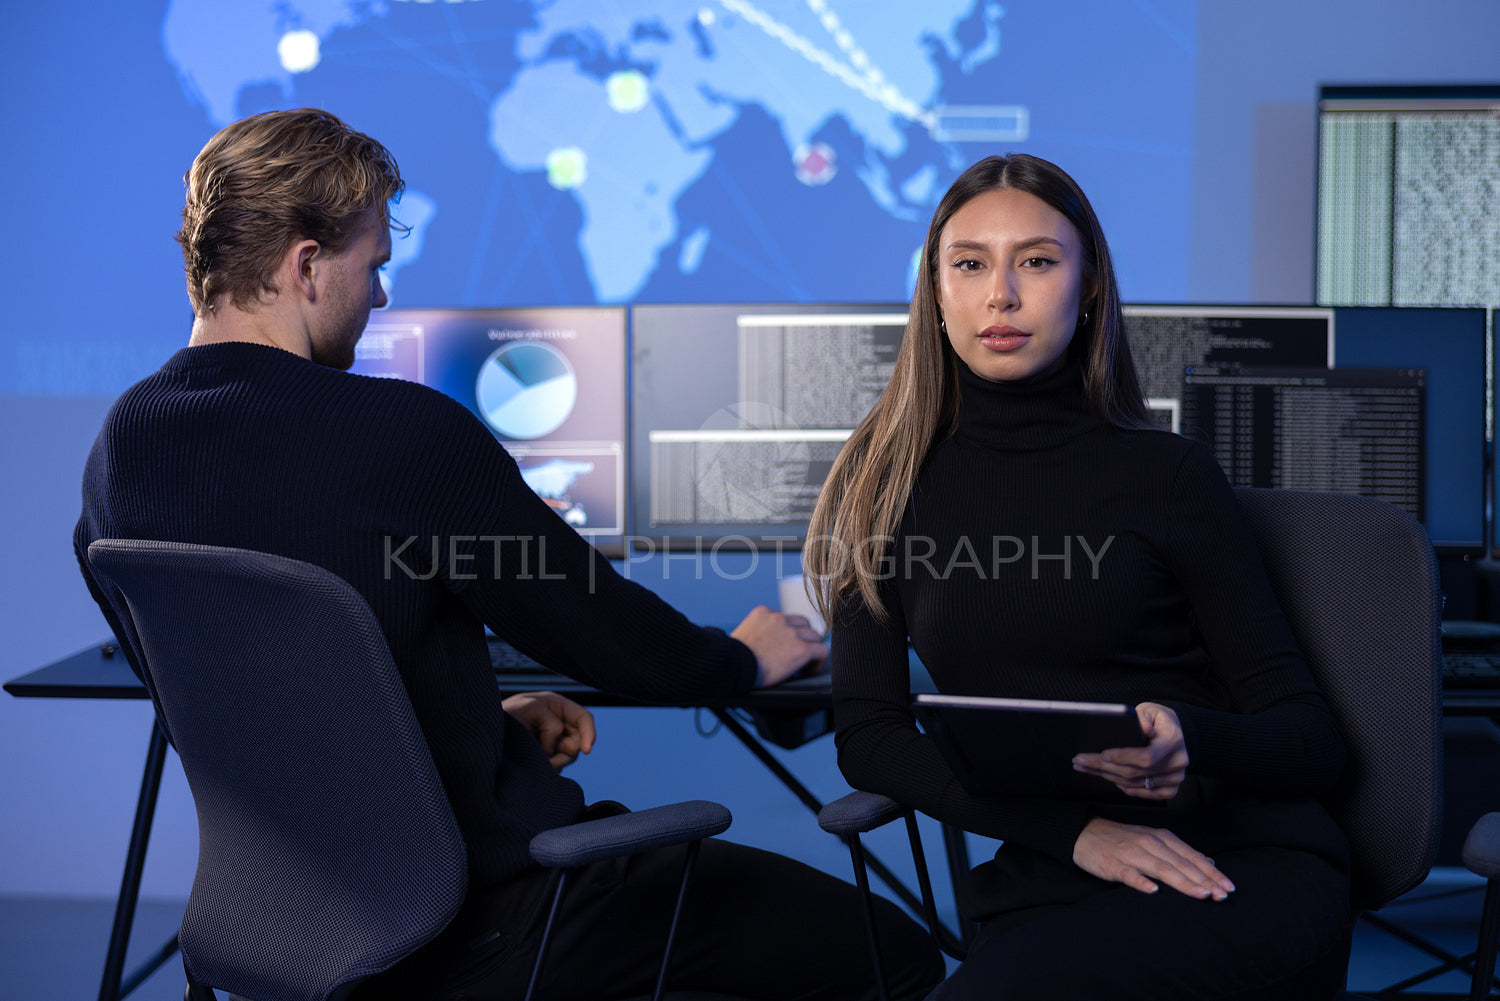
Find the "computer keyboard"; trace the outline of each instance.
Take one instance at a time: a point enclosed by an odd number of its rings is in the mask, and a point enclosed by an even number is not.
[[[1442,655],[1443,686],[1448,689],[1500,689],[1500,651],[1476,652],[1453,652],[1445,651]]]
[[[540,672],[546,673],[548,669],[501,639],[491,636],[488,641],[491,662],[497,674],[532,674]]]

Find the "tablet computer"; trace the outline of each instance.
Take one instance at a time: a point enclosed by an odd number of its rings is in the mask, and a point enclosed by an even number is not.
[[[1072,770],[1072,758],[1077,754],[1148,744],[1133,707],[1123,704],[1034,700],[920,693],[914,700],[913,711],[925,731],[933,740],[963,786],[973,795],[993,798],[1018,796],[1099,800],[1130,799],[1108,780]]]

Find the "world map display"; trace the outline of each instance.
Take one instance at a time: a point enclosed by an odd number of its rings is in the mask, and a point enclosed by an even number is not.
[[[1121,257],[1127,291],[1135,300],[1180,298],[1186,280],[1187,210],[1178,193],[1190,183],[1196,0],[1081,0],[1001,4],[995,0],[617,0],[283,0],[278,3],[171,0],[161,24],[161,54],[212,129],[269,107],[326,106],[392,148],[410,185],[395,214],[411,231],[397,242],[386,275],[394,304],[455,306],[710,301],[893,301],[908,298],[925,225],[945,187],[970,162],[992,152],[1031,151],[1062,162],[1091,191],[1116,247],[1151,246],[1150,261]],[[1109,78],[1131,73],[1129,98]]]

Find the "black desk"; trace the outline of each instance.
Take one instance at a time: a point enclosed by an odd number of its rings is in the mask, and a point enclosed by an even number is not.
[[[99,994],[100,1001],[115,1001],[129,994],[178,950],[175,937],[127,976],[124,966],[167,748],[165,736],[153,720],[139,797]],[[95,646],[9,681],[2,688],[14,697],[44,698],[148,700],[148,694],[113,641]],[[774,716],[827,712],[832,706],[827,677],[796,679],[775,688],[752,691],[723,707],[710,707],[721,723],[815,815],[823,805],[730,710],[743,709]],[[502,695],[541,690],[552,690],[590,707],[643,706],[640,702],[589,687],[547,670],[530,673],[504,672],[495,675]],[[921,913],[922,902],[878,859],[866,852],[867,865],[916,913]],[[915,679],[919,690],[926,684],[925,673]]]
[[[18,698],[120,699],[142,701],[149,699],[145,689],[113,642],[97,645],[3,683],[3,690]],[[642,702],[587,686],[555,673],[540,669],[533,673],[497,672],[497,685],[504,696],[527,691],[552,690],[592,707],[642,706]],[[826,676],[794,679],[775,688],[755,690],[733,701],[735,707],[763,710],[811,710],[829,707],[830,689]]]
[[[126,977],[123,969],[167,747],[164,735],[153,721],[140,793],[99,996],[100,1001],[114,1001],[129,994],[177,951],[175,938]],[[14,697],[148,700],[147,692],[112,643],[95,646],[4,683],[3,689]],[[795,713],[828,709],[831,691],[825,677],[798,679],[772,689],[757,690],[713,711],[726,728],[814,814],[823,805],[728,708]],[[554,690],[591,707],[640,706],[639,702],[585,686],[549,671],[530,673],[499,673],[496,680],[503,695],[540,690]],[[1486,716],[1500,721],[1500,690],[1446,690],[1442,701],[1445,716]],[[920,900],[878,859],[866,852],[867,864],[916,914],[922,911]],[[944,827],[944,844],[952,876],[967,870],[967,850],[960,833]],[[927,690],[931,684],[924,672],[913,669],[913,691]]]
[[[147,700],[147,692],[113,644],[98,645],[3,683],[3,691],[20,698],[67,698]],[[554,690],[592,707],[641,706],[640,702],[589,687],[551,672],[541,670],[533,674],[507,672],[496,675],[500,691],[507,695],[525,691]],[[735,707],[765,710],[811,710],[827,707],[831,691],[825,676],[792,680],[775,688],[755,690],[733,703]],[[1446,689],[1443,694],[1443,715],[1500,717],[1500,689]],[[913,671],[913,691],[934,690],[924,673]]]

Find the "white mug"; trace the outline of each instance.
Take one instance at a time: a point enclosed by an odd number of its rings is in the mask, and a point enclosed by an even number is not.
[[[778,597],[780,609],[784,614],[805,616],[813,628],[821,635],[827,635],[827,628],[823,619],[818,613],[807,593],[803,575],[778,579]]]

